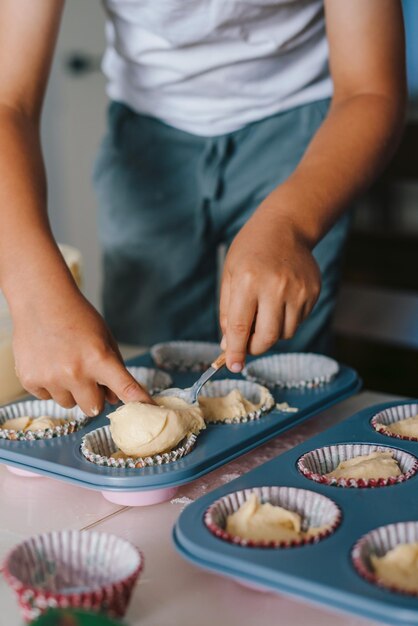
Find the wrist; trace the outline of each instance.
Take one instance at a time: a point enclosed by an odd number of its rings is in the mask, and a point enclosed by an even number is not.
[[[314,207],[314,202],[307,201],[306,194],[302,194],[290,181],[285,183],[272,192],[261,204],[251,219],[263,225],[267,232],[276,236],[306,247],[312,250],[327,230],[327,225],[323,224],[321,219]]]

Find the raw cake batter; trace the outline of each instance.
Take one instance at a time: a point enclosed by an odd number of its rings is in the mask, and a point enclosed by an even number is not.
[[[301,530],[302,520],[300,515],[284,508],[267,503],[262,504],[256,494],[252,494],[244,504],[233,514],[227,517],[226,531],[232,535],[245,539],[256,541],[273,541],[278,542],[285,541],[300,540],[309,535],[317,534],[323,530],[323,528],[312,528],[305,532]]]
[[[110,422],[110,432],[115,443],[125,455],[136,457],[150,456],[171,450],[176,447],[178,443],[191,433],[197,434],[206,427],[201,410],[195,405],[190,405],[178,398],[172,397],[158,397],[154,398],[158,406],[139,402],[127,403],[108,415]]]
[[[401,475],[401,471],[397,462],[393,457],[390,451],[383,452],[377,451],[367,455],[363,455],[344,461],[340,462],[338,466],[331,472],[324,475],[330,478],[376,479],[394,477]]]
[[[378,423],[376,425],[376,429],[380,431],[384,431],[406,437],[411,437],[418,438],[418,413],[417,415],[387,425]]]
[[[204,417],[207,422],[213,422],[229,420],[236,418],[244,417],[250,413],[258,410],[265,405],[273,405],[274,403],[268,389],[262,388],[260,395],[260,399],[258,403],[253,403],[246,399],[238,389],[234,389],[227,395],[223,397],[213,397],[199,396],[198,401]]]
[[[386,585],[394,587],[398,589],[418,593],[418,542],[414,543],[400,544],[387,552],[384,556],[380,557],[373,555],[370,558],[374,570],[380,581]]]
[[[2,429],[20,431],[33,431],[51,429],[64,424],[65,419],[58,418],[54,418],[47,416],[41,416],[37,418],[31,418],[28,416],[22,416],[17,418],[12,418],[4,422],[0,427]]]

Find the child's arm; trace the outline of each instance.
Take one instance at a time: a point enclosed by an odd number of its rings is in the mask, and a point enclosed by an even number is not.
[[[147,400],[148,396],[125,369],[116,346],[100,316],[79,292],[54,241],[48,221],[46,205],[46,181],[40,144],[39,132],[41,109],[64,0],[1,0],[0,5],[0,256],[0,285],[6,295],[12,314],[14,326],[14,350],[18,375],[27,390],[42,399],[52,397],[64,406],[73,406],[75,401],[90,416],[102,409],[105,395],[114,400],[114,394],[124,400]]]
[[[401,4],[398,0],[325,0],[327,30],[330,50],[330,64],[334,87],[334,94],[329,114],[316,134],[296,171],[265,200],[234,240],[226,258],[221,293],[221,324],[227,348],[227,365],[237,371],[243,366],[247,347],[252,354],[258,354],[268,349],[279,339],[292,337],[300,322],[308,316],[320,292],[320,275],[311,250],[355,198],[370,185],[388,161],[397,146],[403,126],[406,97],[403,26]]]

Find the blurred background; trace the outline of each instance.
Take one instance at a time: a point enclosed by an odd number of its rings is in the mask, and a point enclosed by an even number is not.
[[[408,395],[417,395],[418,365],[418,0],[404,0],[410,98],[407,124],[402,142],[393,161],[370,192],[356,204],[353,228],[347,249],[343,283],[335,323],[335,349],[337,358],[358,370],[368,388]],[[100,310],[100,254],[96,231],[96,205],[91,183],[91,172],[97,148],[105,130],[106,100],[104,79],[100,71],[101,56],[104,49],[104,15],[100,1],[71,0],[67,3],[44,111],[43,137],[49,181],[49,206],[53,230],[58,241],[74,246],[82,252],[84,293]]]

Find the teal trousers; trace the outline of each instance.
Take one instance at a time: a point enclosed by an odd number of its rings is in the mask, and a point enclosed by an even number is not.
[[[183,339],[217,341],[219,337],[217,283],[219,274],[218,249],[223,244],[228,246],[262,200],[296,168],[312,137],[327,113],[329,100],[309,104],[259,121],[227,135],[211,137],[196,136],[171,127],[154,118],[137,114],[121,103],[111,102],[108,114],[108,131],[101,145],[93,176],[99,204],[99,231],[104,263],[103,307],[105,318],[118,341],[144,345],[166,340]],[[280,350],[308,350],[327,352],[329,345],[329,332],[339,278],[342,252],[348,229],[349,217],[348,212],[317,245],[314,252],[322,273],[322,293],[313,311],[291,340],[279,342]]]

